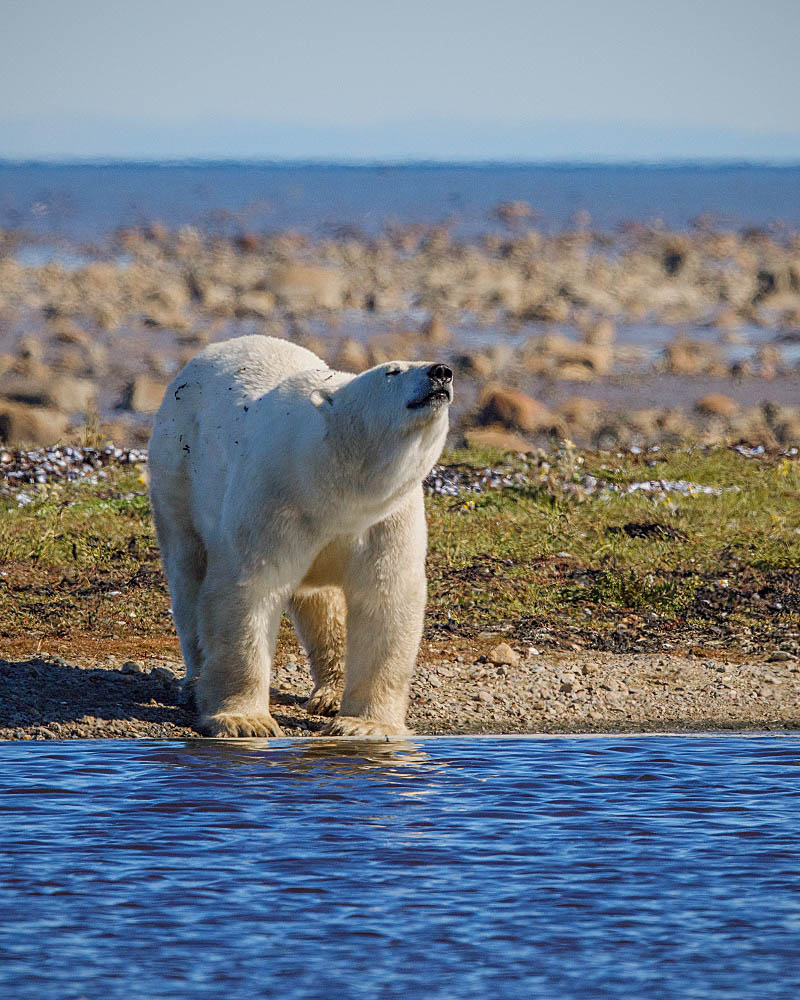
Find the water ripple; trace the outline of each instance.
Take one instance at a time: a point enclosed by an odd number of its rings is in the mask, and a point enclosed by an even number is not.
[[[776,736],[431,739],[390,745],[332,740],[15,743],[0,744],[0,889],[0,990],[16,998],[285,997],[526,997],[795,998],[800,988],[800,847],[797,839],[800,738]]]

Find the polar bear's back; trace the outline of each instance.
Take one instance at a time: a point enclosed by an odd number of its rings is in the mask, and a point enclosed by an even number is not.
[[[310,351],[284,340],[254,335],[210,345],[191,360],[171,382],[156,417],[149,448],[151,492],[155,503],[169,501],[175,509],[191,507],[198,517],[201,509],[218,507],[222,502],[229,470],[244,458],[248,442],[255,436],[246,432],[247,424],[257,415],[253,404],[298,373],[328,371],[326,364]]]
[[[257,397],[269,391],[290,375],[312,369],[323,369],[327,367],[319,357],[305,348],[285,340],[258,335],[252,335],[233,339],[208,346],[188,364],[176,381],[184,374],[200,383],[201,387],[213,392],[217,387],[215,383],[233,381],[237,392]]]

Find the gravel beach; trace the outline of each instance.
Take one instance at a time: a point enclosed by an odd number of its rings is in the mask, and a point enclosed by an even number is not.
[[[520,654],[499,642],[485,654],[457,653],[440,644],[424,644],[412,689],[407,723],[419,735],[752,729],[794,729],[800,727],[800,663],[794,654],[778,650],[761,659],[742,659],[732,656],[586,653]],[[41,655],[0,662],[0,739],[173,738],[198,737],[193,713],[180,703],[181,663],[171,660],[122,661],[119,657],[70,659]],[[287,736],[308,736],[320,731],[326,719],[308,715],[303,706],[312,686],[305,655],[296,650],[280,654],[272,685],[272,711]]]

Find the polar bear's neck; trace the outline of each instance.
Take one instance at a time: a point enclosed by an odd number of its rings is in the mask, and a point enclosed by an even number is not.
[[[325,484],[324,492],[343,519],[354,524],[364,522],[364,527],[388,516],[393,510],[402,505],[428,474],[441,453],[447,431],[447,417],[442,416],[404,435],[394,428],[383,431],[373,426],[354,427],[351,423],[344,427],[330,426],[326,438]]]

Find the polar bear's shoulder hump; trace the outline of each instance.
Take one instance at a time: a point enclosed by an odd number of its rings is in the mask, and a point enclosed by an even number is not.
[[[210,345],[197,357],[217,369],[240,368],[245,365],[250,365],[278,377],[311,369],[327,368],[325,362],[308,349],[283,339],[260,335],[251,335],[235,338]]]

